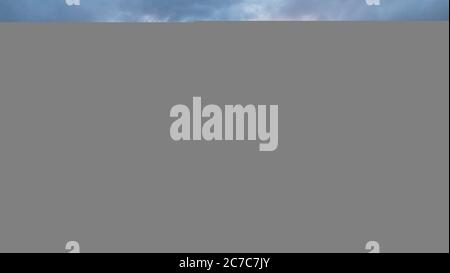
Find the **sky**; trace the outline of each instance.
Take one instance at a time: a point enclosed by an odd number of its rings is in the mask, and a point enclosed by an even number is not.
[[[448,21],[449,0],[381,0],[381,6],[368,6],[365,0],[80,0],[82,5],[70,7],[66,5],[65,0],[0,0],[0,22],[63,22],[67,21],[84,22],[179,22],[202,21],[321,21],[329,20],[338,21],[400,21],[441,20]]]

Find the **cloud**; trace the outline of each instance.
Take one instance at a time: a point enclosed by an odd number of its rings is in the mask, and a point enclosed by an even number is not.
[[[365,1],[345,0],[335,1],[331,0],[307,1],[299,1],[292,0],[284,2],[286,3],[278,15],[290,19],[294,19],[301,15],[308,14],[317,15],[318,19],[323,20],[381,20],[386,21],[395,20],[448,20],[448,14],[449,2],[446,0],[381,0],[381,5],[377,7],[366,5]]]
[[[410,20],[448,20],[449,0],[382,0],[382,5],[378,7],[371,7],[366,5],[364,0],[82,0],[82,5],[78,7],[68,7],[63,0],[0,0],[0,21],[137,21],[213,21],[217,20],[230,21],[239,21],[262,20],[270,21],[277,20],[295,21],[300,20],[381,20],[385,21]]]

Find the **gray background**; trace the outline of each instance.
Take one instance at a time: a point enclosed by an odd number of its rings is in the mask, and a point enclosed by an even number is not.
[[[66,241],[78,240],[82,252],[363,252],[368,240],[378,240],[383,252],[449,251],[449,141],[448,22],[422,23],[262,23],[120,24],[0,24],[0,251],[63,252]],[[176,104],[192,104],[192,96],[202,96],[204,104],[279,104],[279,148],[274,152],[259,152],[257,142],[173,142],[169,135],[169,109]]]

